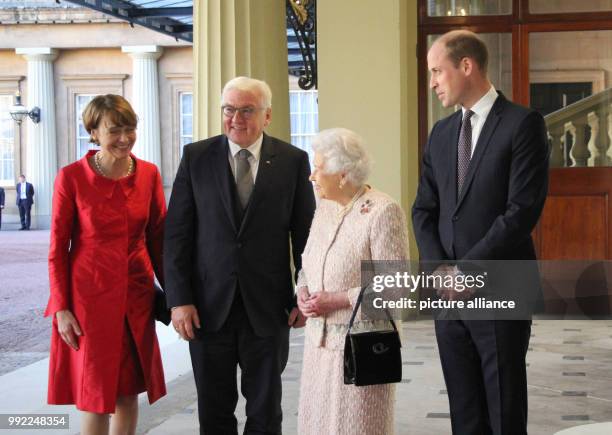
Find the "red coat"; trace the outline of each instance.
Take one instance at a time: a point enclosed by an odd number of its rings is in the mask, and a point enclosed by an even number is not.
[[[132,175],[116,181],[97,175],[86,161],[95,151],[90,151],[84,158],[61,169],[56,177],[53,200],[49,258],[50,296],[45,316],[53,315],[48,392],[48,404],[76,404],[78,409],[98,413],[114,413],[117,392],[123,330],[127,319],[138,352],[150,404],[166,394],[162,364],[153,315],[154,294],[153,285],[154,270],[162,281],[162,263],[163,227],[166,209],[160,174],[155,165],[134,157],[135,169]],[[70,309],[80,324],[83,334],[79,339],[79,350],[75,351],[65,344],[59,335],[54,314],[62,309]]]

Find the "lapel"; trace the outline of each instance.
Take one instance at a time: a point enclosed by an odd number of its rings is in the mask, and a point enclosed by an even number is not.
[[[276,150],[275,142],[264,133],[262,145],[255,183],[249,200],[249,204],[244,214],[238,235],[242,234],[249,223],[253,218],[255,211],[264,198],[269,194],[269,187],[274,174]]]
[[[479,136],[474,153],[471,160],[461,194],[457,201],[456,208],[457,210],[460,206],[470,188],[475,173],[484,155],[497,126],[501,119],[501,113],[506,103],[506,98],[500,93],[489,113]],[[455,147],[455,157],[457,152]],[[455,168],[456,166],[456,156],[455,158]]]
[[[229,152],[229,146],[226,135],[223,135],[218,143],[214,147],[211,157],[210,162],[221,198],[222,202],[232,226],[235,232],[238,232],[235,213],[234,212],[233,198],[230,184],[233,180],[228,158]]]

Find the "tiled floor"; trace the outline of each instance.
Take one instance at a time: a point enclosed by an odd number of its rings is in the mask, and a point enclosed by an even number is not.
[[[529,399],[529,435],[551,435],[563,429],[596,422],[612,421],[612,321],[536,320],[533,325],[530,349],[528,353]],[[423,320],[404,323],[403,366],[405,379],[397,386],[396,405],[396,434],[407,435],[438,435],[451,434],[447,396],[439,362],[432,321]],[[141,429],[153,435],[180,434],[197,434],[197,418],[195,395],[185,393],[194,389],[192,376],[185,376],[169,388],[171,397],[173,389],[185,399],[183,406],[164,421],[159,422],[163,409],[155,410],[155,406],[143,412],[155,414],[158,418],[154,428],[143,423]],[[284,382],[283,408],[285,412],[284,434],[295,434],[303,335],[298,331],[292,335],[290,361],[283,376]],[[240,400],[238,413],[240,424],[244,424],[243,399]]]

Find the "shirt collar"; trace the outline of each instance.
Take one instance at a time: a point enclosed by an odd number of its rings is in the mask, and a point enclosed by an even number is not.
[[[259,160],[262,146],[263,138],[263,132],[258,139],[252,144],[246,148],[252,155],[257,161]],[[237,153],[243,148],[239,145],[234,143],[228,138],[229,148],[231,155],[235,158]]]
[[[487,93],[486,93],[474,104],[470,110],[479,117],[488,115],[498,96],[498,94],[493,85],[491,86]],[[462,115],[465,115],[466,108],[462,107]]]

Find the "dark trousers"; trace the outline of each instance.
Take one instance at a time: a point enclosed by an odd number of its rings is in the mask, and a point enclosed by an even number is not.
[[[21,225],[21,229],[30,229],[31,217],[31,204],[26,200],[20,199],[18,205],[20,217]]]
[[[198,397],[198,410],[200,426],[200,434],[213,435],[237,435],[237,420],[234,414],[238,399],[236,375],[238,365],[241,369],[241,391],[246,400],[246,417],[245,434],[281,434],[282,426],[281,395],[282,391],[281,376],[288,360],[289,338],[289,328],[282,328],[276,336],[260,337],[254,333],[240,298],[237,297],[226,322],[218,332],[198,333],[198,337],[189,343],[192,364]]]
[[[2,222],[2,210],[4,209],[0,208],[0,228],[1,230]]]
[[[435,324],[437,341],[450,404],[452,432],[455,435],[527,435],[527,381],[525,360],[531,332],[531,320],[473,320],[469,321],[457,320],[437,320]]]

